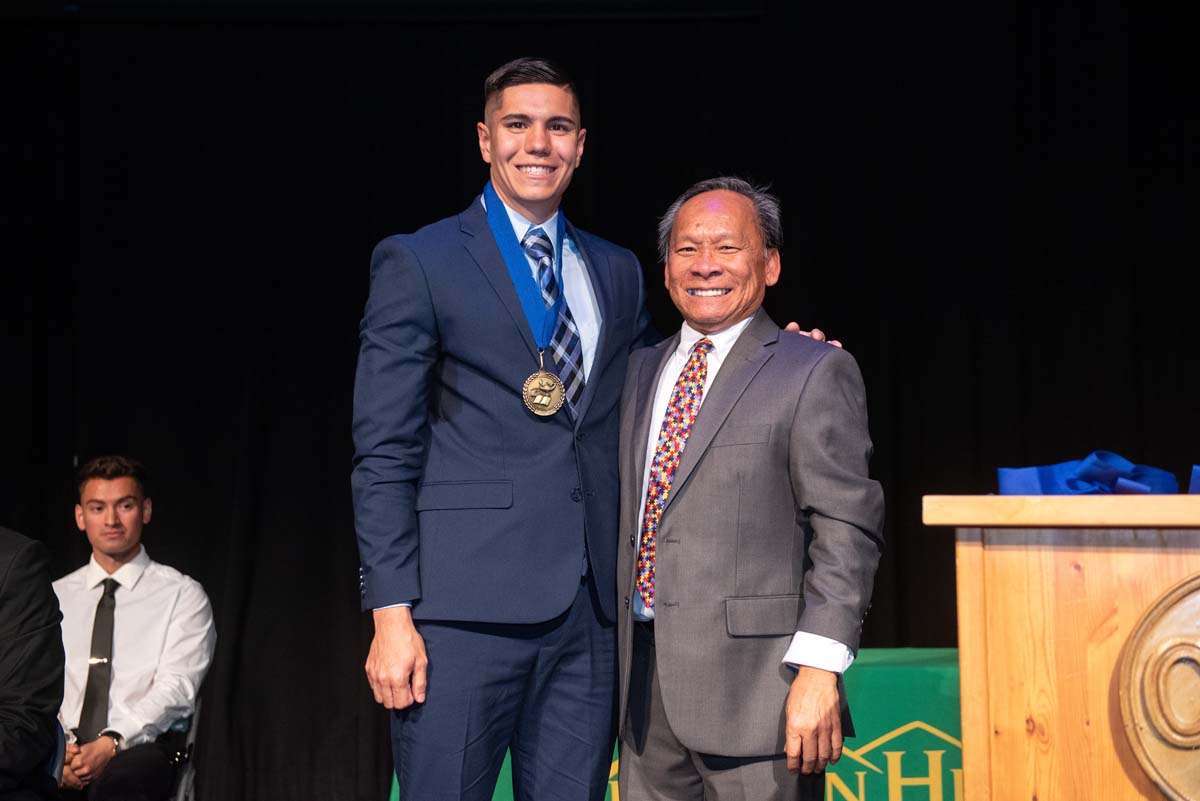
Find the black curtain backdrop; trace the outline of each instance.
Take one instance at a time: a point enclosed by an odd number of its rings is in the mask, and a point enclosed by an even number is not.
[[[650,309],[663,332],[679,324],[662,288],[653,235],[655,219],[689,182],[729,172],[772,184],[785,203],[784,279],[766,297],[775,320],[821,326],[844,341],[865,372],[876,451],[872,469],[888,494],[888,539],[864,646],[951,646],[956,642],[952,532],[920,524],[922,494],[995,492],[995,467],[1053,463],[1105,448],[1185,478],[1199,455],[1195,229],[1198,125],[1189,29],[1182,19],[1136,17],[1118,2],[860,6],[855,4],[516,2],[498,8],[478,3],[178,3],[7,7],[0,18],[5,336],[0,521],[48,543],[60,575],[84,562],[88,549],[71,518],[75,462],[105,452],[131,453],[151,466],[156,515],[145,539],[150,554],[198,578],[210,594],[220,634],[199,728],[201,799],[382,799],[390,770],[385,714],[372,703],[361,671],[372,629],[359,610],[349,485],[351,388],[370,249],[377,240],[462,210],[487,179],[475,144],[482,77],[511,56],[540,53],[568,64],[581,88],[588,147],[565,207],[580,226],[633,248],[646,269]]]

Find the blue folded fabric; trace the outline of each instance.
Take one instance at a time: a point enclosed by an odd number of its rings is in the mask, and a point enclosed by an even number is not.
[[[998,468],[999,494],[1007,495],[1135,494],[1178,494],[1178,481],[1172,473],[1157,468],[1135,464],[1112,452],[1095,451],[1084,459],[1043,466],[1015,468]],[[1198,474],[1199,468],[1194,468],[1192,480],[1193,492],[1200,491]]]
[[[1189,494],[1200,494],[1200,465],[1193,465],[1190,482],[1189,490]]]

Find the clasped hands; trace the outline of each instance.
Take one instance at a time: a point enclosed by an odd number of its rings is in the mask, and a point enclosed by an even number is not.
[[[115,754],[116,750],[114,742],[109,736],[102,736],[82,746],[74,742],[67,743],[61,785],[65,788],[79,790],[96,779],[104,770]]]

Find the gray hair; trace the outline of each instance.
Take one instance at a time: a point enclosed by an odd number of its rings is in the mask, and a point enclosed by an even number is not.
[[[749,199],[755,208],[759,231],[766,251],[779,248],[782,244],[781,201],[764,187],[755,186],[743,179],[736,177],[718,177],[701,181],[688,188],[670,205],[658,224],[658,249],[660,260],[664,265],[667,261],[671,234],[680,208],[690,199],[706,192],[722,190],[735,192]]]

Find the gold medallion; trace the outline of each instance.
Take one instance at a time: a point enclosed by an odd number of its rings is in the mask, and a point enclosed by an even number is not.
[[[523,385],[523,399],[526,406],[533,413],[540,416],[552,416],[562,407],[565,397],[565,388],[559,377],[544,370],[542,352],[539,350],[539,369],[527,378]]]

